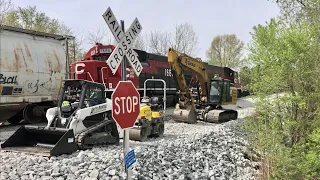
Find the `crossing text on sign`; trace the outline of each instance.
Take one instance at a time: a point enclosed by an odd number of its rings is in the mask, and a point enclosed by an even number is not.
[[[128,50],[133,44],[138,35],[141,31],[141,26],[137,18],[135,18],[135,20],[127,31],[124,38],[122,38],[117,46],[110,56],[107,63],[110,66],[113,73],[114,74],[119,66],[121,62],[123,57]],[[134,70],[138,72],[136,69],[137,68],[133,66]],[[130,60],[128,61],[131,63],[132,63]]]
[[[135,55],[132,49],[129,49],[127,52],[127,54],[129,57],[128,61],[132,64],[130,65],[134,67],[132,68],[137,72],[135,73],[139,73],[140,74],[142,70],[142,66],[140,62],[139,63],[139,59]]]

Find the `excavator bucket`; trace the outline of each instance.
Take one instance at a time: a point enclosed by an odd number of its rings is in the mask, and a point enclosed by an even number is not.
[[[48,157],[53,156],[57,156],[63,154],[69,154],[76,151],[78,149],[77,145],[74,140],[74,135],[73,130],[66,129],[60,128],[52,128],[46,129],[45,127],[33,126],[26,125],[20,127],[16,132],[1,145],[1,151],[21,152]]]
[[[238,112],[234,110],[225,109],[221,110],[216,109],[209,111],[206,115],[205,119],[202,121],[217,123],[226,122],[232,120],[236,120],[238,117]]]
[[[188,123],[193,124],[197,123],[197,117],[195,109],[193,105],[191,105],[183,109],[177,108],[174,111],[172,116],[175,121],[180,122],[184,122]]]

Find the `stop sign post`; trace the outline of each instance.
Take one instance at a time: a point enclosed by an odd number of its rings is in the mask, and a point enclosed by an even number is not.
[[[140,33],[142,29],[142,26],[137,17],[126,32],[124,26],[124,21],[121,21],[121,28],[115,16],[110,7],[109,7],[102,16],[107,24],[118,43],[115,49],[109,57],[107,63],[114,75],[121,63],[122,65],[122,81],[119,82],[115,90],[112,95],[112,116],[117,123],[124,131],[124,144],[124,158],[129,151],[129,128],[133,127],[138,116],[140,112],[140,95],[131,81],[127,81],[126,67],[127,56],[128,60],[136,75],[139,76],[143,68],[138,58],[133,52],[132,46],[137,37]],[[127,179],[131,179],[131,168],[126,169]]]
[[[136,89],[132,81],[119,81],[114,91],[111,96],[112,104],[112,116],[113,118],[118,124],[122,129],[131,128],[133,127],[139,115],[140,111],[140,95],[138,91]]]

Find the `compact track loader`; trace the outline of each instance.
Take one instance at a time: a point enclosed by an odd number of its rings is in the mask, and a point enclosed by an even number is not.
[[[103,84],[82,80],[64,80],[61,93],[59,99],[58,106],[47,110],[46,117],[48,122],[46,126],[38,126],[26,125],[22,126],[9,138],[1,145],[1,150],[6,151],[22,152],[44,156],[57,156],[63,154],[70,154],[78,150],[82,150],[89,149],[96,146],[118,145],[121,138],[123,138],[123,129],[111,118],[112,103],[111,99],[106,98],[105,89]],[[148,98],[146,95],[146,86],[145,89],[145,95],[141,101],[140,114],[133,128],[129,132],[129,138],[132,140],[144,141],[149,137],[158,137],[162,136],[164,132],[164,128],[165,98],[166,98],[164,90],[164,107],[160,104],[161,97],[156,97]],[[165,82],[162,80],[150,79],[150,81],[163,81],[165,87]],[[145,81],[145,87],[148,80]]]
[[[63,154],[69,154],[79,149],[88,149],[98,145],[100,146],[115,145],[119,145],[119,131],[122,131],[117,126],[115,121],[111,117],[111,100],[105,97],[104,87],[102,84],[91,82],[84,80],[64,80],[63,85],[58,104],[58,107],[47,109],[46,116],[48,122],[46,126],[41,127],[28,125],[22,126],[8,139],[1,145],[1,150],[10,151],[25,152],[31,154],[36,154],[44,156],[55,156]]]

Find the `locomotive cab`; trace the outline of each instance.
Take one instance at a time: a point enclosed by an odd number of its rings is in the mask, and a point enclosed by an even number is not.
[[[83,60],[72,63],[71,68],[71,78],[74,79],[86,80],[104,84],[106,90],[110,90],[114,89],[117,85],[120,80],[121,82],[121,73],[122,69],[121,65],[113,75],[112,71],[106,62],[115,48],[115,46],[111,45],[103,45],[97,42],[96,46],[92,47],[85,55]],[[133,75],[133,70],[131,73],[131,69],[128,64],[128,68],[126,68],[126,71],[129,71],[129,78],[127,74],[127,79],[133,81],[135,85],[137,77]]]

